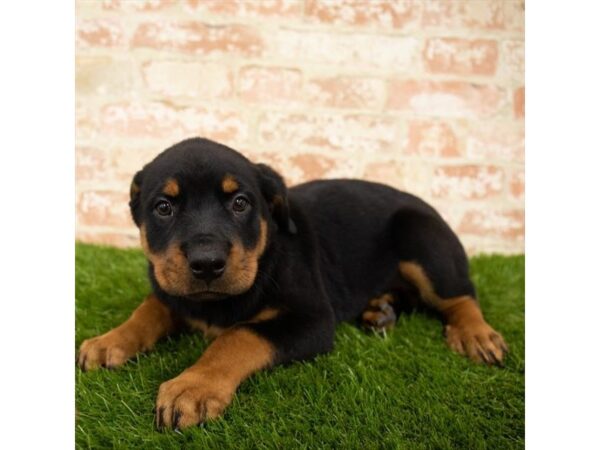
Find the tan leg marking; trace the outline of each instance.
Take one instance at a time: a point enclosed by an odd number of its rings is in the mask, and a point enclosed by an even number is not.
[[[79,354],[78,363],[82,370],[91,370],[101,366],[112,368],[122,365],[138,352],[151,349],[159,339],[174,331],[178,325],[170,310],[153,295],[149,295],[144,301],[123,324],[104,334],[84,341],[81,345]]]
[[[156,406],[158,428],[183,428],[218,417],[230,403],[237,388],[241,382],[253,373],[271,365],[274,357],[274,349],[271,343],[245,328],[233,328],[228,330],[213,341],[196,364],[187,369],[175,378],[160,385]]]
[[[411,262],[404,262],[399,264],[399,270],[404,277],[417,287],[423,300],[443,315],[446,323],[444,330],[448,346],[454,351],[467,356],[474,361],[489,364],[496,364],[500,365],[508,349],[502,336],[497,332],[486,322],[476,299],[469,296],[464,296],[448,299],[442,299],[435,292],[432,284],[421,266]]]

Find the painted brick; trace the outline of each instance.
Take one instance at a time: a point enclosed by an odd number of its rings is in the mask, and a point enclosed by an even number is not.
[[[75,133],[76,141],[79,142],[82,140],[91,140],[96,138],[98,134],[98,129],[93,109],[91,106],[89,101],[84,101],[80,99],[76,98],[75,107]]]
[[[295,103],[300,99],[302,86],[302,75],[300,70],[275,67],[246,66],[240,70],[238,84],[238,94],[241,99],[251,102],[270,103],[285,103],[290,104]]]
[[[102,190],[96,190],[94,191],[86,191],[79,193],[77,205],[77,220],[78,226],[98,226],[129,227],[133,224],[128,204],[129,200],[129,196],[127,192],[117,192]]]
[[[505,41],[501,43],[502,59],[500,74],[501,77],[508,82],[514,81],[522,83],[524,79],[525,65],[525,49],[523,41],[511,40],[509,41]]]
[[[460,166],[443,166],[435,169],[432,182],[432,192],[435,197],[441,198],[464,199],[468,200],[489,198],[499,194],[503,191],[504,181],[504,171],[500,168],[492,166],[468,165],[462,165]]]
[[[525,115],[525,87],[520,87],[514,91],[513,98],[513,107],[515,118],[522,119]]]
[[[367,163],[360,178],[389,185],[401,190],[407,191],[425,198],[429,197],[428,187],[431,183],[432,172],[430,166],[421,162],[409,161],[401,161],[396,158],[390,158],[389,160]]]
[[[113,136],[136,138],[157,138],[168,139],[173,142],[193,136],[201,136],[226,142],[244,140],[247,134],[247,122],[240,115],[233,111],[217,110],[187,107],[183,108],[175,108],[159,102],[139,103],[131,103],[124,102],[106,105],[103,109],[99,129],[108,135]]]
[[[160,22],[147,22],[139,25],[132,39],[131,45],[135,48],[151,48],[170,51],[178,51],[186,53],[202,55],[219,54],[231,54],[245,56],[257,56],[261,54],[263,47],[262,39],[258,31],[253,28],[241,25],[218,25],[210,26],[200,22],[176,22],[162,21]]]
[[[212,98],[223,98],[231,95],[233,91],[233,75],[230,68],[221,64],[200,62],[162,61],[152,61],[143,65],[143,76],[145,83],[149,90],[167,97]]]
[[[148,0],[76,0],[76,167],[77,239],[119,246],[139,246],[138,234],[128,215],[127,201],[129,184],[134,173],[163,149],[184,138],[201,135],[232,145],[254,161],[266,162],[279,171],[290,185],[317,178],[354,177],[382,182],[419,195],[439,209],[472,253],[485,251],[522,252],[525,182],[524,167],[524,13],[522,0]]]
[[[76,148],[76,178],[78,182],[102,182],[110,179],[113,175],[114,167],[112,167],[112,153],[92,147],[84,146],[80,146]]]
[[[324,115],[316,116],[301,114],[273,113],[264,114],[259,124],[259,135],[262,142],[279,143],[288,147],[309,147],[326,151],[330,150],[341,151],[350,154],[361,152],[365,152],[373,154],[391,149],[392,145],[396,140],[396,123],[391,119],[361,115],[344,116],[340,115]]]
[[[524,210],[501,210],[479,209],[467,211],[464,216],[458,229],[459,233],[487,236],[495,236],[512,239],[523,239],[525,226],[524,219]]]
[[[124,33],[120,23],[114,20],[108,19],[90,19],[78,21],[76,25],[76,45],[78,48],[101,47],[118,47],[124,45]]]
[[[345,108],[360,108],[371,109],[380,107],[384,100],[385,94],[385,82],[380,79],[361,77],[337,77],[328,77],[314,78],[308,81],[306,89],[307,101],[312,105]]]
[[[255,153],[251,151],[246,153],[253,161],[260,162],[267,164],[283,176],[287,186],[292,186],[315,179],[324,178],[358,177],[360,174],[360,161],[356,158],[347,158],[341,159],[326,155],[321,152],[310,152],[291,153],[274,151]]]
[[[413,37],[349,33],[334,33],[281,29],[269,36],[267,43],[270,55],[292,61],[296,64],[303,62],[342,66],[372,68],[382,68],[397,72],[410,70],[416,65],[419,49],[419,40]]]
[[[375,0],[368,1],[360,0],[307,0],[305,8],[305,17],[311,22],[335,25],[364,26],[379,27],[389,29],[405,29],[417,26],[420,16],[421,2],[408,0],[403,1]]]
[[[509,31],[524,32],[524,0],[423,0],[422,27],[429,28],[455,29],[492,31]]]
[[[280,17],[288,19],[301,16],[303,7],[302,0],[276,0],[260,1],[238,0],[187,0],[186,4],[189,9],[195,12],[208,13],[218,15],[238,17],[269,17],[271,18]]]
[[[469,123],[466,131],[465,146],[465,156],[474,161],[485,161],[492,160],[506,162],[524,162],[525,130],[523,124],[517,124],[501,122],[477,121]]]
[[[503,5],[504,7],[504,21],[505,29],[510,31],[523,32],[525,28],[525,0],[505,0]]]
[[[454,117],[488,117],[498,112],[506,102],[506,95],[502,88],[492,85],[483,85],[460,81],[427,81],[394,79],[390,82],[387,106],[389,108],[419,115]]]
[[[466,75],[477,75],[488,76],[495,75],[498,58],[498,50],[496,41],[492,40],[482,39],[440,38],[431,38],[426,41],[423,56],[426,69],[431,73]]]
[[[133,84],[133,75],[136,68],[130,61],[114,60],[107,57],[92,57],[78,56],[76,59],[76,89],[77,95],[99,96],[114,95],[123,95],[131,92]]]
[[[178,4],[178,0],[103,0],[102,5],[103,9],[113,11],[123,11],[127,12],[134,11],[154,11],[163,10]]]
[[[433,157],[455,157],[460,155],[459,141],[453,128],[450,124],[439,120],[411,120],[408,125],[408,141],[404,152],[409,155],[413,155]]]

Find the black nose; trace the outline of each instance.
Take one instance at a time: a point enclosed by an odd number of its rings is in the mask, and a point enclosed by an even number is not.
[[[189,266],[192,272],[195,277],[209,282],[219,277],[224,273],[226,264],[226,256],[223,252],[216,250],[206,250],[204,251],[197,251],[188,255]]]

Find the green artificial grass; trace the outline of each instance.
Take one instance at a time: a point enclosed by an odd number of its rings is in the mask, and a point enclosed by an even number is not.
[[[76,443],[78,448],[135,448],[168,449],[191,448],[308,448],[365,449],[376,448],[441,449],[524,448],[524,257],[481,256],[471,259],[472,274],[486,318],[505,338],[511,349],[504,368],[479,366],[449,351],[445,346],[440,322],[421,313],[402,315],[393,331],[384,337],[364,333],[351,324],[338,326],[334,351],[311,362],[293,364],[257,374],[242,384],[233,402],[220,420],[179,432],[158,432],[153,426],[153,409],[158,387],[196,361],[207,344],[200,335],[184,335],[161,342],[152,353],[141,355],[118,370],[101,370],[85,373],[76,368]],[[85,339],[103,333],[124,321],[149,291],[145,261],[141,252],[76,244],[76,347]]]

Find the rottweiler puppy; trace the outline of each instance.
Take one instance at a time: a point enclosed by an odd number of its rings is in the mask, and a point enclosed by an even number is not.
[[[443,320],[447,346],[479,363],[501,364],[507,348],[502,337],[483,318],[469,274],[467,257],[456,235],[433,208],[417,197],[381,184],[355,180],[312,181],[287,190],[282,177],[267,165],[255,164],[228,147],[206,139],[187,139],[165,150],[133,177],[130,205],[133,220],[139,228],[142,247],[147,259],[152,291],[126,322],[105,334],[82,342],[78,363],[83,370],[121,365],[138,352],[151,349],[160,338],[184,328],[200,329],[212,342],[198,361],[175,378],[160,385],[155,407],[158,428],[184,428],[221,415],[241,382],[255,372],[275,365],[313,358],[332,349],[336,323],[357,320],[369,329],[384,330],[393,326],[398,312],[415,301],[437,312]]]

